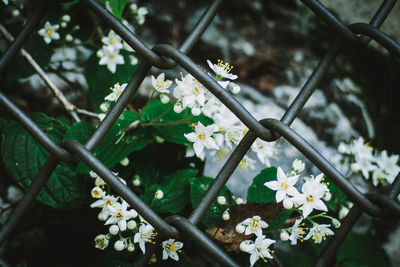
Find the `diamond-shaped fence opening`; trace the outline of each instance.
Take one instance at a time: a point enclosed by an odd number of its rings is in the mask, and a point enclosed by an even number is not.
[[[150,48],[145,43],[95,0],[83,0],[82,7],[90,9],[135,50],[142,60],[123,93],[93,134],[84,145],[74,140],[65,140],[60,145],[56,143],[15,105],[6,95],[0,92],[0,104],[3,109],[31,134],[33,138],[49,152],[50,156],[20,202],[15,208],[0,232],[0,244],[5,242],[29,208],[30,204],[35,198],[59,163],[75,164],[78,159],[85,163],[108,183],[111,187],[149,222],[163,236],[177,238],[184,236],[198,248],[203,256],[209,257],[222,266],[239,266],[226,253],[209,239],[196,226],[210,206],[254,141],[258,138],[272,143],[282,136],[295,147],[339,187],[355,204],[341,226],[315,261],[315,266],[327,266],[335,255],[336,251],[363,212],[375,217],[381,217],[384,209],[399,215],[399,204],[394,201],[400,191],[400,179],[398,174],[388,194],[369,196],[361,193],[344,178],[342,174],[298,133],[289,127],[309,99],[321,79],[328,71],[338,53],[343,42],[348,42],[354,45],[367,45],[371,39],[374,40],[396,57],[400,57],[400,45],[379,29],[390,12],[396,1],[384,1],[369,24],[365,23],[357,23],[349,26],[345,25],[316,0],[302,0],[303,3],[336,32],[337,38],[280,120],[266,118],[258,121],[234,98],[192,61],[187,55],[198,41],[215,16],[223,0],[210,1],[210,5],[179,49],[167,44],[160,44]],[[177,64],[197,79],[238,117],[249,129],[247,133],[227,161],[204,196],[188,218],[176,215],[169,217],[165,220],[158,215],[127,187],[98,159],[90,152],[95,149],[134,96],[152,66],[162,69],[173,68]],[[7,69],[14,57],[22,48],[32,32],[37,31],[38,24],[43,17],[49,5],[48,1],[42,1],[0,60],[0,73]],[[152,252],[148,252],[134,263],[134,267],[144,265],[148,260]],[[75,107],[70,105],[71,112],[76,112]],[[8,266],[6,262],[1,260],[0,265]],[[51,87],[51,81],[46,81],[47,85]],[[2,26],[2,34],[7,35]],[[277,265],[281,264],[275,259]]]

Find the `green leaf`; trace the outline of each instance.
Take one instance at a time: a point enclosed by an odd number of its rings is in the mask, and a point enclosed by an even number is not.
[[[278,229],[285,223],[287,219],[289,219],[291,215],[293,212],[293,210],[289,210],[283,209],[278,215],[276,219],[268,221],[268,230],[273,230]]]
[[[34,140],[29,133],[24,130],[17,122],[11,120],[2,132],[2,141],[1,152],[4,164],[11,175],[24,189],[28,188],[37,175],[49,156],[49,153]],[[85,180],[80,177],[67,165],[62,163],[58,165],[54,172],[51,175],[44,188],[42,189],[37,197],[38,200],[54,208],[71,208],[78,207],[82,202],[85,196]],[[58,121],[42,114],[34,114],[31,119],[54,141],[58,143],[62,140],[67,128],[65,125]]]
[[[85,121],[81,121],[72,125],[67,131],[66,135],[64,136],[64,140],[72,139],[77,141],[83,144],[89,139],[95,130],[94,126]]]
[[[189,183],[191,179],[196,179],[197,170],[188,169],[186,170],[180,170],[164,178],[166,181],[170,181],[166,185],[162,186],[157,186],[153,189],[155,193],[155,191],[159,189],[163,191],[164,195],[163,199],[155,199],[154,197],[151,203],[151,207],[155,212],[170,213],[175,214],[181,211],[190,201],[190,190]]]
[[[182,123],[175,125],[158,125],[150,126],[151,131],[155,136],[159,136],[170,142],[180,144],[191,144],[191,142],[183,135],[194,131],[189,125],[189,124],[200,121],[205,125],[208,125],[212,123],[212,120],[203,115],[199,115],[201,116],[194,117],[187,122]],[[171,123],[181,121],[185,119],[185,113],[188,117],[191,112],[187,109],[182,112],[178,114],[173,111],[173,104],[164,104],[157,100],[149,103],[148,104],[143,111],[142,115],[142,119],[144,123],[157,119],[155,122],[158,123]],[[157,118],[163,114],[165,114],[158,120]]]
[[[120,51],[124,58],[125,64],[121,65],[117,65],[116,71],[117,72],[113,73],[108,70],[106,65],[99,65],[99,59],[94,52],[89,58],[86,64],[85,71],[85,75],[86,81],[88,85],[89,95],[95,108],[96,112],[101,112],[100,107],[101,103],[105,102],[104,98],[111,93],[110,87],[112,87],[118,82],[121,84],[128,83],[131,78],[136,70],[136,65],[131,65],[130,62],[129,55],[136,55],[133,53],[129,53],[125,51]]]
[[[257,203],[264,203],[275,202],[275,198],[276,192],[270,189],[263,184],[266,182],[278,179],[277,178],[277,171],[276,167],[269,167],[271,168],[266,168],[261,171],[253,180],[253,182],[248,189],[247,196],[247,201]]]
[[[224,196],[227,201],[227,205],[221,205],[217,203],[217,200],[215,200],[202,218],[201,222],[204,224],[207,229],[220,224],[222,217],[223,212],[230,206],[231,198],[232,194],[225,185],[218,196]],[[194,209],[200,201],[207,190],[212,183],[214,179],[209,177],[200,177],[192,180],[190,184],[190,194],[191,202]]]
[[[124,111],[120,117],[108,132],[95,150],[94,149],[94,154],[103,164],[109,168],[113,167],[132,152],[143,149],[152,139],[146,129],[138,128],[132,131],[126,132],[126,128],[133,122],[137,121],[139,117],[136,113]],[[90,168],[82,162],[80,162],[77,167],[76,171],[79,173],[86,173],[90,172]]]
[[[113,15],[118,19],[120,19],[121,18],[125,7],[128,1],[129,0],[110,0],[109,2],[112,10]]]
[[[278,256],[280,261],[283,266],[293,266],[306,267],[310,267],[313,265],[313,261],[312,258],[305,254],[300,252],[296,253],[295,253],[280,255]]]
[[[351,235],[346,239],[338,250],[337,255],[337,259],[341,266],[346,267],[359,267],[392,266],[389,258],[387,254],[383,248],[377,243],[377,240],[364,235]]]
[[[329,201],[325,202],[329,209],[336,212],[337,211],[339,206],[340,206],[347,200],[347,196],[332,182],[329,180],[328,179],[329,184],[328,187],[331,193],[332,197]]]

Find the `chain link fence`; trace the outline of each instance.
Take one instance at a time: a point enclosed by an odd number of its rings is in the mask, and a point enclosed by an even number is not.
[[[337,186],[342,190],[355,205],[343,221],[341,226],[315,261],[314,266],[328,266],[335,257],[337,250],[363,212],[371,216],[384,218],[389,213],[400,217],[400,205],[395,200],[400,192],[400,174],[396,177],[387,195],[379,194],[362,194],[326,159],[298,133],[289,127],[304,106],[335,59],[342,44],[348,42],[355,46],[365,46],[373,39],[396,57],[400,58],[400,45],[379,29],[395,4],[396,0],[385,0],[369,23],[358,23],[346,26],[317,0],[300,0],[336,32],[338,36],[281,119],[282,120],[268,119],[258,121],[233,97],[186,55],[192,49],[215,16],[222,0],[214,0],[198,21],[190,34],[179,48],[166,44],[158,44],[151,49],[101,5],[95,0],[82,0],[86,7],[90,9],[131,46],[142,59],[135,73],[121,96],[94,133],[84,145],[71,139],[56,145],[39,127],[0,91],[0,104],[3,109],[23,126],[51,155],[20,202],[15,208],[0,232],[0,244],[4,243],[26,213],[30,204],[35,198],[59,163],[64,162],[72,165],[81,160],[100,176],[124,199],[148,221],[162,236],[182,239],[193,244],[201,250],[200,254],[205,255],[223,266],[239,266],[225,252],[214,243],[196,226],[212,203],[252,144],[258,138],[272,143],[282,137],[286,139],[314,164]],[[216,177],[206,193],[188,218],[176,215],[163,219],[150,208],[91,153],[101,141],[133,97],[152,66],[161,69],[168,69],[173,67],[178,64],[199,81],[222,102],[248,127],[249,131],[238,145]],[[29,19],[20,33],[0,60],[0,73],[6,69],[32,33],[36,30],[50,3],[44,0]],[[137,259],[133,266],[144,266],[152,254],[151,246],[144,255]],[[8,266],[5,260],[0,259],[0,265]],[[281,266],[278,260],[274,258],[275,265]]]

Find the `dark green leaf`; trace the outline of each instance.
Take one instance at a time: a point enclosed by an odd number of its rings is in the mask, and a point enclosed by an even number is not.
[[[106,65],[99,65],[99,59],[94,52],[89,58],[86,64],[85,71],[85,77],[88,85],[89,95],[96,111],[100,113],[100,104],[105,102],[104,98],[111,93],[110,87],[112,87],[118,82],[121,84],[128,83],[131,78],[136,70],[136,65],[131,65],[130,62],[129,55],[134,55],[134,53],[130,53],[123,51],[121,53],[124,58],[125,64],[121,65],[117,65],[116,71],[117,72],[113,73],[108,70]]]
[[[201,221],[207,229],[220,224],[222,217],[223,212],[230,206],[232,194],[225,185],[218,196],[224,196],[227,201],[227,205],[221,205],[217,203],[217,200],[214,201],[203,217]],[[199,203],[202,197],[208,189],[212,183],[214,179],[209,177],[200,177],[192,180],[190,184],[190,192],[191,202],[194,209],[198,203]]]
[[[328,180],[329,184],[328,187],[332,195],[332,197],[330,200],[330,201],[325,202],[329,209],[336,212],[339,206],[341,206],[347,199],[347,197],[333,182],[329,181]]]
[[[283,266],[291,266],[306,267],[310,267],[313,265],[313,261],[312,258],[307,255],[303,253],[299,252],[300,253],[294,253],[282,255],[278,255],[278,257]]]
[[[138,115],[135,113],[124,111],[121,116],[105,136],[98,146],[94,151],[94,155],[106,166],[110,168],[114,167],[118,163],[132,152],[143,148],[151,141],[151,137],[147,130],[142,128],[138,128],[132,131],[126,132],[127,127],[133,122],[138,121]],[[91,170],[88,166],[81,162],[77,165],[77,173],[87,173]]]
[[[352,235],[347,238],[343,243],[339,249],[337,253],[337,259],[343,267],[359,267],[392,266],[389,258],[385,251],[377,242],[377,240],[364,235]]]
[[[265,186],[264,183],[269,181],[276,180],[277,178],[277,170],[274,166],[269,168],[263,169],[253,180],[253,182],[248,189],[247,196],[247,201],[249,202],[260,203],[264,203],[275,202],[275,199],[276,191],[274,191]]]
[[[142,118],[143,122],[150,122],[154,120],[155,123],[165,123],[171,125],[154,125],[149,127],[151,131],[155,136],[159,136],[170,142],[180,144],[191,144],[184,135],[193,131],[189,124],[200,121],[205,125],[208,125],[212,123],[210,119],[202,115],[194,117],[189,121],[178,124],[170,124],[172,123],[182,121],[185,119],[185,114],[190,117],[190,112],[188,109],[178,114],[173,111],[173,104],[163,104],[159,101],[152,101],[147,105],[143,111]],[[162,118],[158,119],[159,115],[163,115]]]
[[[12,121],[4,129],[2,133],[2,143],[1,152],[4,163],[10,173],[17,182],[26,190],[38,174],[41,168],[49,157],[49,153],[42,147],[16,122]],[[67,165],[63,164],[59,164],[37,197],[38,200],[54,208],[73,208],[80,205],[84,197],[85,181],[80,177]],[[62,140],[67,128],[64,124],[42,114],[34,114],[31,119],[54,141],[58,143]]]
[[[113,15],[117,18],[119,19],[121,18],[125,7],[128,1],[129,0],[110,0],[109,2],[112,10]]]
[[[85,121],[80,121],[80,122],[73,124],[67,131],[66,135],[64,136],[64,140],[71,139],[75,140],[83,144],[88,140],[93,133],[95,129],[95,127]]]
[[[291,215],[293,212],[293,210],[289,210],[283,209],[278,215],[276,219],[269,221],[268,222],[268,230],[272,230],[279,229],[286,221]]]
[[[175,214],[181,211],[190,201],[190,190],[189,183],[191,179],[196,179],[197,170],[187,169],[189,170],[181,170],[174,173],[164,178],[169,181],[166,185],[162,186],[162,185],[154,187],[157,188],[154,192],[159,189],[163,191],[164,195],[163,199],[155,199],[154,197],[151,203],[151,207],[155,212],[170,213]]]

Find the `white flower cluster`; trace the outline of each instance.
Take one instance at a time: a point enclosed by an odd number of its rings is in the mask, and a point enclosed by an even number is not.
[[[68,24],[71,20],[71,16],[67,14],[63,16],[62,16],[59,24],[52,24],[48,21],[47,20],[43,28],[41,28],[38,32],[39,35],[43,37],[43,39],[46,44],[50,44],[53,40],[59,40],[61,35],[57,32],[61,25],[61,28],[66,28]],[[71,34],[66,34],[64,39],[68,42],[72,42],[73,38]],[[14,10],[18,12],[20,11],[16,10]]]
[[[135,51],[125,42],[111,29],[106,37],[105,35],[101,40],[103,44],[102,48],[97,51],[97,56],[100,58],[99,65],[106,65],[110,72],[115,73],[117,64],[118,65],[126,64],[125,63],[124,57],[120,54],[120,50],[123,49],[129,52]],[[137,58],[131,55],[131,64],[136,65],[138,61]]]
[[[206,126],[199,122],[193,125],[194,132],[184,135],[188,140],[194,144],[188,148],[186,156],[189,157],[195,155],[204,161],[205,155],[204,148],[212,149],[211,155],[218,161],[228,156],[233,149],[241,140],[248,130],[246,126],[224,105],[197,80],[192,75],[188,74],[180,78],[175,80],[176,85],[172,93],[176,101],[174,105],[174,110],[177,114],[181,112],[186,108],[190,108],[192,115],[197,116],[203,114],[214,121],[213,125]],[[224,88],[228,88],[234,95],[240,92],[240,86],[228,80],[237,79],[237,76],[230,73],[232,66],[219,60],[217,64],[213,64],[207,59],[208,66],[215,72],[215,78],[220,85]],[[270,166],[270,159],[278,153],[274,143],[270,143],[260,140],[256,140],[251,149],[257,156],[261,163]],[[166,104],[170,101],[168,88],[172,85],[171,81],[165,79],[164,72],[157,77],[152,76],[152,83],[154,90],[160,94],[161,102]],[[252,169],[255,163],[255,160],[246,155],[239,164],[239,169],[243,170]]]
[[[119,197],[106,193],[106,187],[107,185],[103,179],[98,176],[95,172],[91,171],[90,176],[95,179],[95,185],[91,191],[92,198],[98,199],[89,206],[95,208],[101,208],[98,218],[99,220],[104,222],[105,225],[109,225],[109,233],[105,234],[101,234],[95,237],[95,247],[101,250],[103,250],[107,248],[111,240],[114,239],[114,249],[117,251],[122,251],[126,249],[129,252],[135,252],[135,245],[136,243],[144,254],[145,252],[145,247],[146,243],[155,243],[154,240],[157,234],[153,226],[150,224],[133,209],[129,209],[129,205],[126,201]],[[184,243],[170,239],[162,242],[163,252],[163,261],[169,258],[178,261],[179,259],[178,253],[183,246]],[[122,178],[120,178],[121,182],[126,183]]]
[[[400,166],[398,165],[399,159],[399,155],[393,155],[389,156],[386,150],[379,152],[375,150],[360,136],[358,139],[354,140],[348,144],[340,143],[338,149],[339,153],[344,154],[341,164],[349,167],[346,169],[350,171],[349,176],[356,174],[361,174],[367,180],[371,179],[374,186],[381,184],[384,185],[391,184],[394,180],[400,170]]]

